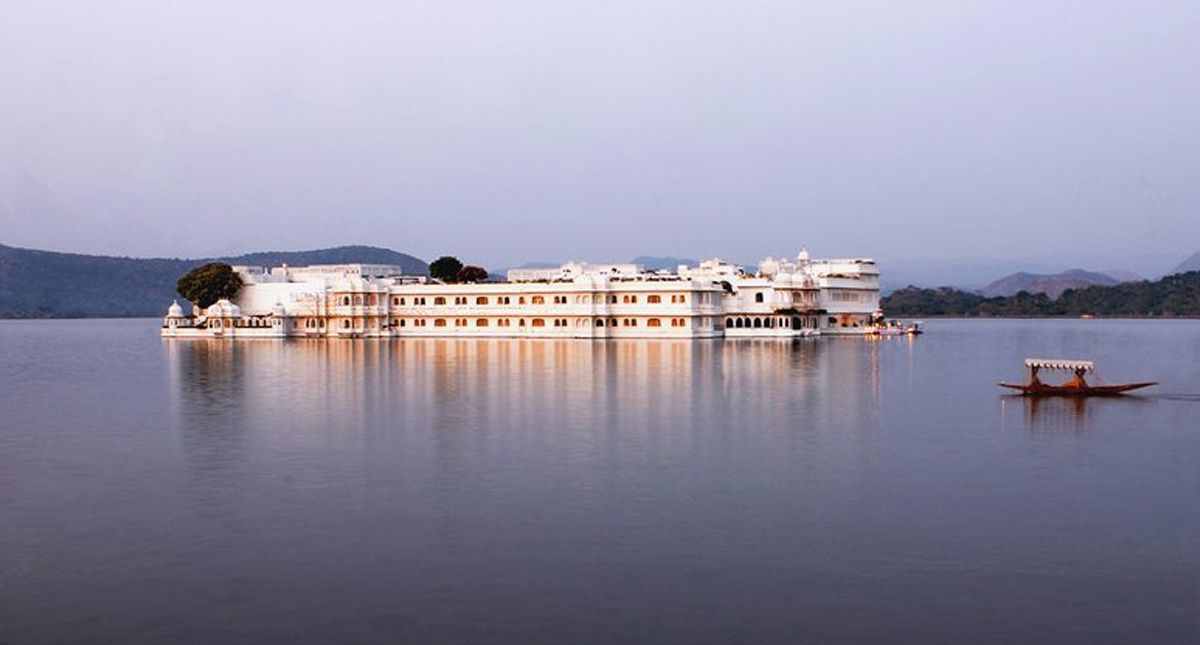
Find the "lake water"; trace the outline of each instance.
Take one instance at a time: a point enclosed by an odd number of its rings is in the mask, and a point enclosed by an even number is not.
[[[838,643],[1200,643],[1200,321],[932,321],[921,338],[760,341],[162,341],[155,320],[0,322],[0,643],[403,643]],[[1002,396],[994,381],[1021,379],[1026,356],[1092,358],[1107,381],[1158,380],[1162,385],[1124,400],[1032,401]]]

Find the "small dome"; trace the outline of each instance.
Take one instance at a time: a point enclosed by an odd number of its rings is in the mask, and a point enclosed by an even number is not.
[[[178,303],[176,299],[168,309],[167,316],[170,317],[183,317],[183,311],[182,307]]]
[[[207,309],[207,313],[208,317],[240,317],[240,308],[227,299],[221,299]]]
[[[277,301],[272,308],[272,315],[278,317],[282,317],[286,315],[286,309],[282,303]]]

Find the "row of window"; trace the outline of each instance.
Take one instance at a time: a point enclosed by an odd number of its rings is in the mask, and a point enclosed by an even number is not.
[[[437,328],[474,326],[480,328],[490,327],[494,323],[496,327],[511,327],[513,319],[496,319],[480,318],[472,320],[465,318],[450,319],[438,318],[432,320],[432,326]],[[688,326],[688,318],[674,318],[668,319],[650,318],[645,320],[645,326],[653,328],[662,328],[666,324],[674,328],[684,328]],[[631,327],[639,327],[639,319],[633,318],[597,318],[594,323],[596,327],[616,326]],[[430,320],[421,318],[410,320],[401,318],[392,320],[390,327],[427,327]],[[324,329],[324,321],[317,319],[307,319],[304,326],[309,329]],[[570,320],[565,318],[551,318],[550,325],[557,328],[570,327]],[[533,318],[528,320],[528,326],[536,328],[547,327],[546,318]],[[342,319],[340,327],[344,329],[361,329],[361,321],[356,324],[349,319]],[[527,327],[527,319],[517,319],[517,327]],[[576,326],[583,326],[587,324],[587,319],[576,319]],[[702,320],[702,328],[708,324]]]
[[[377,306],[376,295],[357,296],[342,295],[338,302],[343,306],[359,305]],[[638,304],[640,297],[636,294],[625,294],[618,299],[617,295],[608,296],[608,303]],[[673,304],[686,304],[688,300],[686,294],[674,294],[669,296],[669,302]],[[406,306],[410,298],[402,296],[392,296],[392,306]],[[478,296],[474,298],[474,305],[491,305],[493,297]],[[663,302],[663,296],[656,294],[646,295],[646,303],[658,304]],[[512,296],[494,296],[495,304],[507,305],[512,303]],[[454,296],[453,305],[468,305],[472,299],[465,296]],[[569,304],[568,295],[552,296],[552,304]],[[434,306],[450,304],[449,297],[437,296],[432,298]],[[576,295],[575,304],[586,304],[594,300],[589,295]],[[535,295],[528,298],[530,304],[545,304],[545,296]],[[427,305],[427,297],[411,297],[412,305]],[[517,304],[522,305],[527,304],[527,296],[517,296]],[[598,303],[604,302],[604,296],[597,296],[594,301]],[[707,294],[702,294],[701,301],[707,301]]]
[[[829,291],[829,296],[832,301],[839,302],[858,302],[869,303],[874,301],[875,294],[871,292],[867,292],[851,290],[839,290],[835,289]]]
[[[793,329],[816,328],[816,318],[794,316],[778,318],[768,317],[749,317],[727,318],[725,323],[726,329],[747,328],[788,328]]]

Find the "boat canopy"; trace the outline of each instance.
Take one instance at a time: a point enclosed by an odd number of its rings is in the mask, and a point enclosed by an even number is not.
[[[1076,371],[1074,370],[1094,371],[1095,367],[1093,362],[1089,361],[1058,359],[1027,358],[1024,362],[1027,368],[1032,368],[1036,367],[1042,369],[1061,370]]]

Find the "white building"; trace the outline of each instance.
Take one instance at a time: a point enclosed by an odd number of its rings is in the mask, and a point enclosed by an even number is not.
[[[163,320],[163,337],[452,337],[643,338],[791,337],[831,333],[867,333],[878,314],[878,272],[871,260],[811,260],[804,251],[794,260],[763,260],[756,275],[721,260],[708,260],[695,267],[680,266],[676,272],[647,272],[640,265],[569,263],[555,269],[512,269],[504,282],[451,284],[405,275],[395,266],[352,264],[292,268],[234,267],[245,283],[234,302],[224,300],[188,316],[176,302]]]

